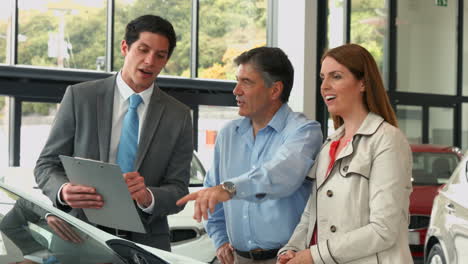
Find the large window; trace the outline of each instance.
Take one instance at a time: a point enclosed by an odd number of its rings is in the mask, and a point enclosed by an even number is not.
[[[41,151],[44,146],[49,134],[51,127],[58,105],[54,103],[23,102],[22,105],[21,133],[20,166],[23,167],[33,168],[35,165]]]
[[[398,105],[397,107],[396,114],[398,119],[398,123],[399,127],[405,134],[407,138],[410,143],[419,143],[419,144],[423,142],[422,137],[422,124],[423,116],[422,107],[418,106],[412,106]]]
[[[468,142],[463,136],[467,130],[462,121],[466,119],[467,108],[459,104],[468,102],[467,62],[468,22],[468,6],[463,4],[464,10],[459,10],[459,3],[465,1],[429,1],[413,0],[409,1],[387,0],[342,0],[345,4],[345,13],[350,14],[349,23],[345,26],[349,30],[350,42],[360,44],[370,51],[378,63],[389,94],[391,104],[396,107],[396,112],[400,128],[406,135],[411,143],[428,143],[461,146],[468,146]],[[341,1],[339,0],[328,0],[329,4]],[[463,109],[460,113],[456,111],[459,107]],[[458,24],[463,20],[463,25]]]
[[[350,41],[364,46],[373,55],[382,74],[386,74],[387,70],[387,63],[385,59],[388,33],[387,30],[387,0],[353,0],[351,3],[351,14],[350,37]]]
[[[199,53],[199,63],[198,74],[200,78],[221,79],[235,79],[235,68],[232,61],[236,56],[245,51],[254,47],[266,45],[266,16],[267,0],[227,0],[223,1],[215,0],[199,0],[200,6]]]
[[[219,128],[211,126],[208,120],[226,119],[231,121],[232,117],[219,117],[219,111],[207,111],[199,104],[227,105],[236,105],[232,95],[226,88],[230,88],[233,83],[225,80],[234,80],[236,67],[231,63],[234,57],[246,50],[267,44],[267,11],[269,0],[84,0],[1,0],[2,6],[0,13],[0,59],[4,72],[0,72],[0,95],[9,95],[22,104],[15,104],[11,124],[15,124],[12,135],[8,136],[6,126],[0,125],[0,143],[5,142],[0,158],[4,160],[6,164],[33,167],[48,135],[57,104],[41,103],[36,102],[55,102],[60,100],[66,86],[74,83],[106,76],[111,72],[120,70],[124,62],[120,49],[126,26],[132,19],[147,14],[158,15],[172,22],[177,36],[177,45],[171,58],[161,74],[166,76],[160,79],[161,88],[193,108],[200,109],[200,149],[203,157],[204,149],[210,149],[213,136]],[[181,77],[219,79],[224,81],[179,79],[167,77],[167,75]],[[8,145],[12,146],[12,153],[8,154]],[[0,107],[4,100],[0,96]],[[26,98],[34,102],[24,102]]]
[[[172,23],[177,36],[177,45],[167,65],[161,74],[190,77],[190,58],[191,36],[191,13],[192,1],[184,0],[117,0],[115,10],[116,10],[115,17],[114,58],[114,66],[113,70],[119,70],[123,64],[123,57],[120,51],[120,45],[121,41],[124,37],[125,31],[125,27],[132,19],[145,14],[149,14],[158,15],[166,19]]]
[[[207,170],[211,167],[213,158],[214,146],[219,130],[223,127],[230,121],[236,119],[241,118],[238,114],[238,107],[209,106],[205,105],[200,105],[199,108],[198,135],[198,156],[200,160],[203,164]]]
[[[344,0],[328,0],[328,12],[329,12],[327,21],[328,27],[327,37],[328,41],[328,49],[336,47],[345,43],[346,42],[345,25],[345,13],[346,13]]]
[[[435,1],[398,1],[397,36],[397,64],[398,69],[397,80],[397,91],[440,94],[456,95],[457,53],[457,1],[448,1],[446,6],[436,4]]]
[[[3,0],[1,5],[7,8],[0,8],[0,63],[9,63],[9,56],[12,54],[9,52],[11,43],[11,33],[12,17],[11,15],[13,11],[13,0]]]
[[[18,54],[17,63],[26,65],[95,70],[103,70],[102,63],[105,57],[106,39],[106,0],[85,1],[71,0],[18,0],[18,18],[19,22],[18,37]]]
[[[235,68],[232,64],[232,59],[243,51],[267,44],[267,12],[268,0],[113,0],[2,0],[3,11],[0,11],[0,63],[61,68],[107,71],[117,71],[122,67],[124,59],[120,49],[126,26],[132,19],[147,14],[159,15],[172,23],[177,34],[177,45],[171,58],[161,74],[175,76],[230,80],[234,79]],[[9,45],[9,40],[14,39],[10,32],[16,32],[17,50],[15,61],[7,60],[15,49]],[[14,30],[11,16],[14,12],[15,2],[18,8],[18,28]],[[107,23],[113,21],[113,28]],[[112,13],[107,9],[112,6]],[[111,53],[113,58],[108,57]]]
[[[429,107],[429,143],[436,144],[452,146],[454,143],[453,133],[454,129],[454,112],[453,108],[441,107]]]

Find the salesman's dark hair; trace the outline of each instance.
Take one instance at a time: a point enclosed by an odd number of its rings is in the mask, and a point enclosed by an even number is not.
[[[173,51],[176,46],[176,35],[173,27],[171,23],[163,18],[159,16],[151,15],[143,15],[133,20],[127,24],[126,29],[125,35],[124,39],[129,47],[136,41],[140,38],[140,33],[145,32],[149,32],[159,34],[164,36],[168,39],[169,43],[169,50],[168,57],[170,57]]]

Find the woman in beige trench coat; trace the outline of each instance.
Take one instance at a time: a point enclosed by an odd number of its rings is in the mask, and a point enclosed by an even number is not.
[[[357,44],[348,44],[330,50],[323,55],[320,75],[322,79],[321,94],[333,119],[336,132],[326,140],[309,175],[314,181],[313,191],[300,221],[287,245],[279,251],[278,263],[295,264],[299,263],[328,264],[346,263],[353,264],[402,264],[413,263],[409,249],[408,238],[408,219],[409,197],[412,189],[411,181],[412,156],[408,142],[397,126],[396,116],[390,104],[375,61],[367,50]]]

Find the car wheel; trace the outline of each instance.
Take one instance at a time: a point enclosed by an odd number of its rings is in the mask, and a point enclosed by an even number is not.
[[[445,264],[447,263],[442,248],[440,244],[435,244],[431,249],[428,256],[426,263],[427,264]]]

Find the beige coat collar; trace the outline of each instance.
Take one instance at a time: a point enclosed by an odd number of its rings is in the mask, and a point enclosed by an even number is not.
[[[368,114],[361,125],[356,133],[356,135],[371,135],[375,133],[380,125],[384,122],[384,119],[380,116],[372,112],[369,112]],[[327,141],[335,141],[342,137],[344,133],[344,125],[342,125],[331,135],[327,138]]]

